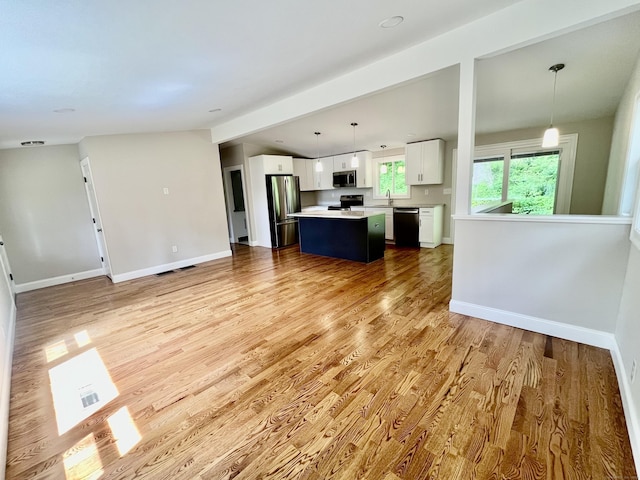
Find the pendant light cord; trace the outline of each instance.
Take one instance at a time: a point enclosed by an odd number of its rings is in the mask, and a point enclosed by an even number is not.
[[[557,77],[558,71],[562,70],[565,66],[566,65],[561,63],[553,65],[548,69],[554,73],[554,83],[553,87],[552,106],[551,112],[550,127],[553,127],[553,122],[555,106],[556,91],[557,81]]]
[[[356,150],[355,137],[355,133],[356,127],[358,124],[354,122],[350,124],[353,126],[353,155],[355,158],[356,154]]]
[[[554,114],[555,106],[556,89],[557,81],[557,70],[555,70],[554,73],[554,84],[553,89],[552,104],[551,115],[550,124],[552,127],[553,123]]]

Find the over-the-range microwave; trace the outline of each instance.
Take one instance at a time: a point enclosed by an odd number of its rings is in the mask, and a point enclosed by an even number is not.
[[[333,187],[356,187],[356,170],[348,170],[350,171],[334,172],[333,175]]]

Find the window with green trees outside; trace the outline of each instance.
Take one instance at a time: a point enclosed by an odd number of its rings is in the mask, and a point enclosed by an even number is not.
[[[560,151],[545,151],[510,156],[506,161],[503,157],[498,157],[474,160],[472,195],[472,207],[495,204],[506,201],[513,202],[513,213],[539,215],[550,215],[554,213],[560,163]]]
[[[385,196],[388,190],[391,197],[403,197],[408,195],[408,187],[405,178],[405,164],[404,157],[396,157],[393,159],[390,157],[385,159],[380,159],[376,162],[377,176],[376,192],[377,196]]]

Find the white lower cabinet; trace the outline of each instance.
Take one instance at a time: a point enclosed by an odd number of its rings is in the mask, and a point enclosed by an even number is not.
[[[442,243],[443,223],[443,205],[437,205],[430,207],[423,207],[419,209],[419,241],[421,247],[434,248],[438,246]]]
[[[393,207],[366,207],[366,211],[379,211],[385,213],[385,240],[393,240],[394,238],[393,212]]]

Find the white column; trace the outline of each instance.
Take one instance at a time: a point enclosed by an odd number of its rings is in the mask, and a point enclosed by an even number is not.
[[[475,142],[476,75],[474,58],[465,58],[460,64],[459,104],[458,127],[457,167],[454,173],[455,185],[455,197],[454,214],[460,215],[469,213],[473,158]]]

